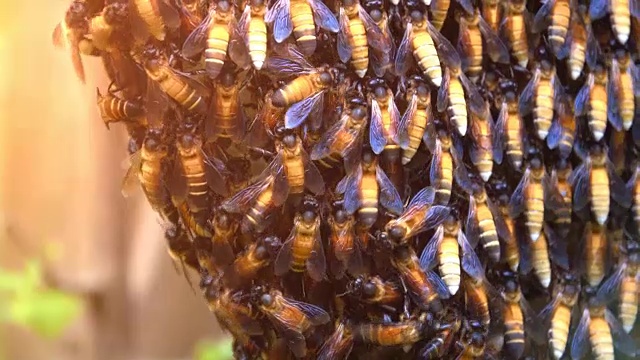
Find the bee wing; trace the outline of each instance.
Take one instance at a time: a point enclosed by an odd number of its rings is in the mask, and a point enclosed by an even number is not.
[[[319,282],[327,278],[326,273],[326,259],[322,241],[319,220],[318,225],[315,232],[314,239],[313,249],[309,258],[307,261],[307,267],[310,277],[315,281]]]
[[[383,123],[383,119],[381,110],[377,100],[373,99],[371,101],[371,117],[369,133],[370,143],[372,151],[376,154],[380,154],[383,150],[387,143],[387,138],[385,129]]]
[[[283,301],[287,304],[300,310],[308,319],[313,326],[317,326],[322,325],[328,323],[331,319],[328,313],[324,310],[318,306],[288,298],[282,297]]]
[[[606,321],[609,325],[612,335],[615,348],[624,354],[631,357],[637,357],[637,348],[636,341],[626,332],[618,319],[613,315],[609,309],[606,309],[604,316]]]
[[[640,2],[637,1],[639,0],[631,0],[629,6],[630,4],[630,11],[632,16],[638,19],[640,19]]]
[[[339,135],[342,131],[348,131],[345,129],[350,117],[344,113],[339,120],[333,123],[331,127],[325,132],[323,134],[321,138],[314,146],[311,152],[310,156],[311,160],[319,160],[331,155],[333,149],[333,145]]]
[[[414,92],[408,104],[407,108],[400,121],[397,132],[397,137],[396,141],[401,148],[406,150],[409,146],[409,131],[417,109],[418,97]]]
[[[285,127],[288,129],[292,129],[296,128],[302,124],[317,105],[318,102],[322,101],[322,97],[324,96],[324,91],[320,91],[294,104],[286,111],[285,116]]]
[[[366,11],[364,7],[359,6],[358,11],[359,17],[362,21],[365,27],[368,44],[375,50],[381,53],[387,53],[391,50],[392,46],[391,42],[391,38],[387,37],[380,28]]]
[[[564,205],[564,199],[555,185],[557,182],[557,177],[554,183],[553,179],[549,175],[545,173],[543,180],[544,199],[545,203],[545,207],[552,210],[556,210]]]
[[[587,34],[587,43],[586,45],[587,49],[586,54],[586,62],[590,69],[595,68],[597,61],[602,58],[602,51],[595,37],[591,27],[590,23],[585,23],[585,27]]]
[[[630,207],[632,203],[632,198],[631,194],[627,190],[626,184],[620,177],[616,172],[614,166],[609,159],[607,159],[606,166],[609,177],[611,197],[616,203],[626,209]]]
[[[534,93],[540,78],[540,70],[536,69],[534,75],[524,89],[520,96],[519,104],[519,112],[521,116],[526,116],[531,112],[533,104],[533,99]]]
[[[340,29],[339,26],[338,21],[332,11],[320,0],[310,0],[308,1],[311,6],[313,10],[314,20],[315,24],[323,29],[333,33],[338,33]]]
[[[211,11],[203,20],[187,37],[182,47],[182,53],[185,57],[189,58],[193,58],[199,56],[206,46],[206,41],[208,37],[208,32],[213,23],[213,14]]]
[[[284,312],[271,312],[267,315],[272,318],[277,320],[272,321],[277,333],[286,340],[289,350],[293,353],[296,358],[303,358],[307,352],[306,339],[296,324],[292,324],[290,320],[284,317]]]
[[[477,280],[484,278],[484,269],[474,249],[468,241],[462,229],[459,229],[457,241],[460,246],[462,250],[462,261],[461,265],[464,270],[468,275]]]
[[[405,75],[410,66],[411,58],[409,55],[411,48],[411,40],[413,36],[412,25],[410,22],[406,24],[406,29],[397,51],[395,61],[395,70],[398,75]]]
[[[428,271],[432,270],[438,263],[437,255],[440,244],[444,236],[444,230],[443,226],[438,226],[435,232],[423,250],[420,257],[420,266],[423,270]]]
[[[624,278],[627,269],[626,263],[622,263],[614,273],[608,277],[606,281],[599,287],[597,294],[597,300],[604,304],[611,303],[613,300],[618,299],[619,292],[621,283]]]
[[[121,190],[122,194],[125,198],[131,197],[134,192],[139,190],[138,186],[139,182],[138,174],[139,174],[142,161],[141,150],[138,150],[129,157],[130,161],[130,165],[123,179]]]
[[[276,42],[281,43],[289,37],[293,30],[293,25],[290,12],[290,0],[279,0],[265,13],[265,22],[273,24],[273,35]]]
[[[446,219],[450,213],[449,207],[441,205],[434,205],[429,208],[426,218],[422,227],[424,229],[431,229],[443,223]]]
[[[229,213],[245,213],[248,209],[256,197],[271,185],[270,184],[274,179],[268,175],[267,177],[252,185],[240,191],[233,196],[222,203],[222,208]]]
[[[238,24],[234,19],[228,24],[230,36],[228,47],[228,56],[238,67],[244,70],[251,69],[252,63],[244,31],[246,31],[239,27],[244,26],[242,23]]]
[[[441,34],[428,20],[427,22],[427,30],[433,39],[441,62],[443,62],[452,68],[457,69],[461,69],[461,61],[459,56],[455,48],[448,39]]]
[[[249,24],[251,21],[251,7],[247,2],[244,9],[240,19],[238,22],[238,33],[245,42],[247,45],[249,40],[247,36],[248,36],[248,32]]]
[[[468,15],[473,15],[474,13],[474,7],[471,0],[457,0],[457,2]],[[432,0],[432,4],[435,2]]]
[[[536,14],[533,20],[532,31],[536,33],[540,33],[544,31],[551,23],[551,12],[557,0],[548,0],[542,5]]]
[[[450,292],[447,286],[441,278],[433,271],[424,271],[428,282],[433,286],[435,291],[441,299],[449,299],[451,296]]]
[[[508,64],[510,60],[509,50],[502,40],[500,38],[486,22],[482,16],[479,16],[479,28],[487,46],[487,50],[490,57],[492,61],[497,63]]]
[[[520,306],[523,312],[525,323],[526,335],[531,337],[533,341],[537,344],[541,345],[547,343],[547,336],[546,331],[547,327],[543,327],[539,317],[537,315],[522,293],[520,300]]]
[[[605,16],[608,11],[609,7],[609,0],[592,0],[589,5],[589,17],[592,21],[597,20]]]
[[[337,189],[339,193],[344,193],[344,207],[348,214],[353,214],[361,205],[361,201],[359,191],[359,185],[362,179],[362,167],[358,166],[353,173],[344,178],[338,185]]]
[[[467,220],[465,226],[465,230],[468,235],[469,243],[471,244],[472,248],[476,247],[479,240],[480,232],[479,226],[478,226],[476,217],[477,215],[477,210],[475,198],[471,194],[470,199]]]
[[[584,358],[588,351],[589,338],[588,333],[588,329],[590,322],[590,315],[589,310],[585,308],[582,315],[581,319],[574,333],[573,339],[571,345],[571,358],[578,360]]]
[[[560,301],[562,294],[557,294],[559,295],[554,296],[552,301],[545,306],[538,315],[539,320],[542,326],[548,329],[550,326],[552,317],[555,312],[555,310],[560,303]]]
[[[345,12],[343,7],[340,7],[339,19],[340,31],[337,37],[337,50],[341,61],[346,64],[350,59],[352,55],[352,48],[349,42],[349,38],[351,38],[351,32],[349,24],[349,19]]]
[[[303,148],[302,151],[302,158],[305,169],[304,179],[305,183],[305,187],[313,193],[317,195],[321,195],[324,193],[325,187],[324,181],[318,169],[314,163],[310,161],[309,156]]]
[[[573,200],[573,208],[577,211],[582,209],[586,206],[589,201],[589,195],[590,183],[589,185],[590,167],[591,167],[590,163],[582,163],[578,168],[574,169],[572,173],[568,179],[574,191]]]
[[[365,246],[359,236],[357,238],[354,233],[354,235],[348,235],[350,236],[354,236],[354,247],[350,256],[348,260],[347,269],[351,275],[355,276],[360,275],[365,273],[365,265],[363,261],[362,254]],[[353,232],[353,229],[349,230]]]
[[[553,228],[546,223],[544,225],[544,232],[548,241],[549,248],[549,253],[550,259],[552,263],[561,268],[568,271],[570,269],[569,262],[569,257],[567,251],[567,242],[560,238]]]
[[[559,114],[556,114],[554,117],[546,139],[547,145],[551,149],[556,149],[562,139],[563,135],[563,128],[560,123]],[[560,102],[557,106],[563,106],[564,102]],[[558,107],[557,113],[561,112]]]
[[[488,196],[486,202],[489,209],[494,219],[494,222],[496,226],[496,230],[499,237],[503,239],[512,237],[512,235],[504,219],[500,210],[493,202]]]
[[[618,131],[623,131],[623,121],[619,110],[618,99],[617,99],[620,89],[620,69],[617,61],[613,60],[611,63],[609,79],[607,86],[607,111],[608,119],[612,126]]]
[[[509,209],[510,217],[515,218],[523,212],[524,208],[524,193],[529,185],[531,173],[529,168],[527,168],[520,181],[516,189],[512,195],[510,199],[509,205]]]
[[[376,165],[376,181],[378,182],[380,189],[380,204],[391,212],[397,215],[401,214],[403,207],[403,203],[401,198],[396,188],[384,172],[379,165]]]
[[[407,207],[407,211],[405,213],[419,209],[426,205],[429,205],[433,203],[435,199],[435,190],[432,186],[427,186],[419,191],[412,199],[409,203]]]
[[[227,182],[223,173],[227,171],[225,164],[221,160],[211,156],[207,154],[202,150],[200,150],[205,164],[205,174],[208,184],[209,188],[219,195],[224,197],[228,196],[228,190],[226,186]]]
[[[390,127],[387,135],[389,139],[393,139],[394,142],[397,137],[397,131],[398,125],[400,121],[400,113],[395,102],[393,94],[389,89],[388,94],[388,110],[390,114]]]
[[[530,238],[525,231],[515,231],[514,238],[517,243],[520,257],[519,268],[519,272],[524,275],[529,274],[533,269],[532,257],[530,247]]]
[[[464,73],[460,73],[459,78],[462,84],[465,89],[469,104],[469,108],[474,114],[483,119],[488,118],[491,116],[488,106],[486,102],[480,93],[478,89],[468,78]]]
[[[505,132],[508,119],[508,107],[506,101],[503,101],[498,118],[493,130],[492,139],[494,160],[496,164],[501,164],[503,160],[505,141]]]
[[[449,90],[451,78],[451,72],[449,68],[445,66],[444,72],[443,81],[441,85],[438,90],[437,97],[436,108],[438,112],[443,112],[446,110],[449,100]]]
[[[470,41],[465,41],[465,36],[468,31],[468,22],[464,17],[460,17],[458,21],[459,23],[459,29],[457,45],[457,50],[461,57],[461,69],[466,72],[469,66],[469,57],[465,54],[469,54],[472,50],[470,49],[471,43]]]
[[[345,359],[348,358],[352,350],[354,344],[352,334],[345,334],[345,324],[341,322],[336,328],[332,335],[325,341],[319,350],[317,360]]]
[[[440,141],[436,139],[436,146],[434,150],[433,149],[433,154],[430,166],[430,182],[431,184],[435,183],[441,179],[443,174],[442,173],[442,168],[440,167],[440,163],[442,159],[442,145]]]
[[[277,276],[281,276],[288,273],[292,258],[292,249],[297,233],[295,225],[291,229],[289,236],[283,244],[278,253],[274,262],[274,274]]]

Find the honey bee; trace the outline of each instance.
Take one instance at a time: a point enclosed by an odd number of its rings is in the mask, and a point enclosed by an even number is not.
[[[309,116],[313,116],[311,123],[313,129],[318,129],[322,123],[322,118],[324,94],[338,81],[336,70],[325,66],[315,68],[305,59],[303,54],[293,46],[287,46],[285,55],[275,55],[268,58],[265,64],[266,68],[282,77],[296,76],[296,77],[274,92],[271,98],[272,104],[276,107],[283,108],[288,107],[284,121],[286,129],[298,128]]]
[[[634,121],[635,109],[635,97],[634,93],[638,83],[638,72],[634,63],[631,59],[629,53],[623,50],[616,51],[611,63],[607,93],[608,99],[607,103],[608,107],[607,115],[609,119],[613,119],[612,124],[620,124],[625,131],[629,130]]]
[[[501,307],[490,306],[490,299],[494,298],[499,299],[497,291],[486,278],[483,272],[476,269],[476,276],[464,276],[462,283],[466,307],[466,311],[470,318],[479,321],[483,326],[487,326],[491,323],[491,319],[499,317],[497,312]]]
[[[409,52],[412,52],[419,67],[427,77],[436,87],[440,87],[443,79],[441,65],[443,63],[455,68],[460,68],[461,62],[459,57],[454,47],[429,21],[424,13],[418,10],[415,10],[410,13],[410,19],[406,25],[406,29],[402,40],[399,46],[395,61],[395,65],[396,73],[403,76],[407,71],[411,63],[410,61]]]
[[[600,297],[610,300],[613,299],[619,299],[618,310],[620,321],[625,332],[630,333],[634,327],[638,313],[638,305],[639,301],[638,292],[640,288],[640,245],[637,241],[627,238],[625,252],[618,265],[616,270],[602,285],[598,291]]]
[[[602,360],[615,359],[614,352],[614,348],[620,352],[632,358],[636,356],[636,342],[627,334],[618,320],[603,304],[603,300],[597,296],[589,299],[587,304],[584,309],[579,323],[575,331],[571,345],[571,359],[581,359],[585,358],[588,352],[590,342],[592,354],[595,359]]]
[[[430,183],[436,190],[435,203],[443,205],[448,204],[450,200],[454,177],[454,169],[462,169],[460,158],[463,150],[456,143],[453,137],[443,130],[439,132],[434,144],[430,149],[433,155],[431,162],[429,171]]]
[[[125,122],[134,121],[134,118],[140,118],[144,113],[144,109],[139,102],[124,99],[117,96],[110,91],[103,96],[98,88],[96,88],[97,100],[97,106],[103,121],[109,130],[110,123],[123,121]]]
[[[520,251],[518,241],[516,238],[515,223],[514,219],[510,217],[509,204],[510,198],[507,194],[503,194],[498,199],[498,205],[499,209],[511,236],[503,238],[504,244],[504,250],[503,257],[511,270],[515,272],[518,268],[520,263]]]
[[[371,152],[365,152],[362,156],[361,164],[339,182],[336,189],[337,193],[344,194],[344,208],[349,215],[358,212],[358,219],[361,224],[367,228],[371,228],[378,218],[378,205],[381,205],[391,212],[398,215],[402,212],[402,202],[396,189],[384,172],[379,166],[377,158]]]
[[[113,2],[104,6],[101,13],[91,18],[89,22],[89,33],[91,42],[94,47],[99,50],[108,52],[112,52],[117,48],[119,40],[114,36],[126,34],[126,26],[129,25],[129,4],[122,2]]]
[[[568,69],[571,75],[571,79],[576,80],[580,75],[586,61],[592,69],[598,56],[599,50],[596,40],[592,32],[591,23],[587,15],[578,7],[574,7],[571,13],[571,20],[569,26],[569,30],[563,46],[556,55],[560,59],[564,59],[568,57],[567,62]]]
[[[534,75],[526,86],[521,95],[519,102],[519,110],[521,116],[525,116],[533,112],[533,122],[538,136],[541,140],[545,140],[550,130],[552,124],[554,109],[562,92],[561,83],[557,76],[555,67],[549,59],[542,59],[535,67]]]
[[[502,151],[501,144],[495,143],[494,138],[495,126],[488,107],[485,103],[485,110],[482,116],[471,113],[471,131],[472,145],[469,151],[470,158],[472,163],[478,172],[483,181],[487,182],[492,175],[493,171],[494,154]]]
[[[227,55],[241,68],[247,68],[250,62],[244,39],[241,38],[238,29],[233,4],[226,0],[218,0],[211,3],[207,17],[201,23],[187,38],[182,48],[183,55],[189,58],[198,57],[204,50],[205,66],[205,70],[208,76],[212,79],[216,79],[222,70]]]
[[[561,196],[562,200],[557,207],[553,210],[555,217],[553,222],[559,229],[564,229],[563,234],[565,234],[570,229],[572,218],[572,187],[568,180],[571,175],[572,169],[570,162],[560,158],[556,163],[550,177],[550,187]]]
[[[479,116],[484,116],[485,104],[476,87],[470,81],[461,71],[460,67],[445,67],[444,80],[438,91],[436,108],[440,113],[446,110],[453,125],[461,136],[465,136],[467,131],[468,124],[467,117],[467,100],[465,100],[465,92],[469,101],[469,108],[472,114]]]
[[[607,234],[605,229],[601,225],[588,222],[585,226],[583,238],[584,254],[584,273],[586,276],[588,284],[592,287],[598,287],[604,278],[606,273],[605,265],[606,263],[608,243]]]
[[[260,105],[254,119],[249,127],[247,135],[245,140],[253,146],[263,147],[267,143],[275,136],[275,130],[283,125],[283,116],[285,112],[285,108],[278,107],[273,104],[272,99],[274,91],[270,90],[265,94],[264,99],[259,100]]]
[[[580,293],[580,280],[573,274],[568,272],[563,274],[554,288],[552,295],[553,300],[542,310],[539,316],[545,328],[549,328],[548,335],[551,353],[555,359],[560,359],[564,355],[569,336],[569,332],[572,319]]]
[[[460,15],[458,21],[460,25],[458,44],[459,49],[463,55],[463,67],[473,83],[479,78],[482,72],[483,53],[486,52],[492,61],[507,64],[509,63],[509,50],[496,33],[487,23],[482,16],[479,9],[475,9],[468,13]],[[483,39],[486,47],[483,52]],[[473,101],[471,93],[468,97]]]
[[[504,93],[504,99],[500,108],[500,112],[495,127],[493,142],[494,147],[499,147],[503,151],[497,150],[493,152],[494,159],[497,164],[502,164],[503,156],[505,152],[513,168],[517,170],[521,168],[523,160],[523,152],[524,146],[523,142],[524,136],[524,124],[518,108],[517,91],[517,84],[509,79],[501,86]]]
[[[574,211],[578,212],[584,209],[588,203],[599,225],[603,225],[608,219],[610,207],[610,198],[623,207],[628,208],[631,204],[624,184],[620,178],[615,173],[613,166],[607,157],[606,152],[601,145],[596,144],[592,146],[588,154],[578,144],[573,148],[583,161],[579,167],[574,170],[569,179],[569,182],[574,190],[573,199],[573,207]]]
[[[449,290],[444,282],[433,271],[425,270],[427,264],[421,264],[412,247],[404,245],[395,248],[392,255],[391,262],[405,285],[409,294],[419,308],[426,310],[430,310],[436,313],[440,313],[443,309],[442,299],[448,299],[450,296]]]
[[[338,21],[332,12],[322,1],[314,0],[277,0],[266,13],[265,18],[266,23],[273,25],[273,36],[277,44],[284,42],[293,32],[297,44],[304,55],[310,56],[315,52],[317,44],[316,26],[332,33],[338,33],[340,29]]]
[[[504,351],[510,358],[517,359],[521,358],[525,349],[525,344],[527,337],[539,344],[544,344],[546,340],[546,336],[541,323],[539,323],[537,315],[533,310],[522,293],[519,284],[517,274],[510,271],[505,271],[501,273],[503,280],[503,288],[501,295],[505,302],[503,310],[503,316],[505,329],[504,334]]]
[[[573,0],[552,0],[544,3],[537,12],[533,21],[533,25],[532,30],[537,33],[547,29],[548,39],[555,55],[559,54],[565,42],[569,30],[569,26],[572,14],[572,8],[576,10],[576,5]]]
[[[230,286],[236,287],[245,284],[258,277],[260,272],[270,264],[271,260],[275,258],[276,252],[282,245],[280,238],[273,236],[268,236],[259,239],[255,242],[248,245],[244,252],[240,253],[235,259],[232,264],[229,271],[225,273],[225,281]]]
[[[362,267],[362,254],[361,256],[362,245],[355,232],[355,219],[352,215],[348,215],[344,209],[338,208],[333,214],[329,216],[328,222],[330,230],[329,242],[329,246],[332,251],[333,255],[331,263],[332,272],[336,278],[341,278],[347,269],[351,274],[358,273]]]
[[[390,60],[388,53],[391,47],[389,42],[390,38],[384,36],[381,29],[377,26],[371,17],[360,4],[359,0],[343,0],[340,9],[339,21],[340,31],[338,34],[337,48],[340,59],[345,64],[351,60],[351,64],[357,74],[361,79],[366,73],[369,66],[369,45],[373,49],[371,54],[378,67],[385,67],[385,64],[380,64],[381,61],[386,62]]]
[[[456,345],[461,351],[457,358],[459,360],[465,360],[476,359],[484,356],[491,357],[490,350],[491,350],[486,327],[480,321],[474,320],[464,320],[460,338]]]
[[[180,25],[180,16],[178,10],[166,0],[129,0],[129,9],[134,9],[130,13],[132,25],[133,33],[139,41],[145,41],[150,35],[159,41],[164,41],[167,33],[177,30]]]
[[[440,31],[446,19],[451,4],[451,0],[432,0],[430,5],[431,19],[431,23],[433,24],[434,28]]]
[[[602,18],[609,12],[609,18],[613,32],[618,41],[623,45],[626,44],[630,36],[631,30],[631,15],[638,18],[640,14],[637,5],[634,1],[624,0],[598,0],[590,2],[589,8],[589,16],[593,22],[594,21]]]
[[[490,28],[496,33],[500,30],[500,26],[504,10],[503,3],[498,0],[482,0],[482,18],[485,19]]]
[[[556,118],[551,125],[546,141],[547,141],[547,146],[551,149],[556,149],[557,147],[561,159],[567,159],[571,154],[575,140],[576,128],[576,120],[573,114],[568,96],[562,96],[561,100],[556,105],[555,112]]]
[[[281,291],[273,289],[269,290],[258,286],[252,289],[256,304],[261,312],[265,314],[281,337],[287,338],[287,343],[289,348],[297,358],[301,358],[306,356],[307,350],[306,340],[304,335],[315,327],[326,324],[330,321],[330,316],[321,308],[311,304],[301,302],[288,298],[284,297]]]
[[[205,237],[212,237],[211,231],[208,225],[203,224],[204,222],[199,219],[200,216],[196,217],[192,212],[189,207],[187,201],[182,201],[178,199],[174,197],[171,199],[178,210],[182,222],[185,228],[189,230],[191,238],[198,236]]]
[[[414,76],[408,82],[408,88],[406,92],[406,98],[408,106],[399,123],[397,131],[397,142],[403,150],[402,161],[403,165],[409,163],[418,150],[422,141],[429,142],[432,135],[435,130],[426,128],[433,128],[434,122],[431,106],[431,96],[430,91],[427,85],[420,76]]]
[[[344,321],[337,320],[334,331],[326,340],[318,351],[317,360],[347,359],[352,351],[354,340],[353,334],[349,325]]]
[[[460,318],[455,318],[460,315],[456,313],[450,321],[439,325],[437,333],[430,341],[426,343],[419,353],[420,359],[441,359],[451,347],[453,343],[454,336],[458,334],[461,326]]]
[[[365,275],[361,275],[347,283],[347,289],[350,294],[359,301],[369,304],[376,304],[386,309],[395,309],[395,306],[399,304],[403,301],[403,291],[400,284],[389,280],[385,281],[378,275],[373,276]]]
[[[365,7],[372,20],[380,30],[385,39],[383,42],[389,46],[386,56],[384,56],[376,63],[371,64],[377,77],[382,77],[387,71],[391,71],[391,67],[394,65],[391,60],[395,59],[395,55],[396,51],[395,44],[389,25],[389,17],[385,8],[385,2],[382,0],[364,0],[361,5]]]
[[[228,212],[233,213],[243,214],[241,229],[243,233],[247,233],[253,230],[259,233],[265,228],[274,210],[285,202],[287,197],[287,183],[283,177],[272,175],[270,169],[266,169],[255,183],[237,193],[232,197],[224,201],[222,205],[223,209]]]
[[[632,195],[632,203],[633,217],[636,227],[636,229],[640,229],[640,166],[636,166],[634,172],[627,183],[626,188],[628,193]]]
[[[179,262],[183,267],[183,273],[187,275],[184,268],[185,265],[196,271],[200,270],[199,265],[195,256],[190,239],[188,238],[187,234],[181,226],[176,224],[177,225],[168,226],[165,230],[164,236],[167,243],[167,252],[174,262],[174,265]],[[189,282],[188,276],[187,281]]]
[[[421,264],[426,264],[426,269],[432,269],[435,265],[439,263],[439,271],[442,279],[447,286],[451,295],[455,295],[460,287],[461,273],[461,258],[462,260],[462,267],[466,273],[473,277],[481,277],[484,270],[472,247],[467,240],[465,235],[461,228],[460,222],[455,215],[450,214],[442,225],[439,226],[423,251],[420,260]],[[458,248],[462,248],[462,253]]]
[[[576,116],[586,115],[588,119],[588,125],[594,140],[600,141],[604,135],[606,128],[609,106],[609,101],[607,91],[610,87],[607,72],[602,64],[598,64],[589,74],[584,86],[580,90],[577,95],[575,101],[575,112]],[[623,125],[620,117],[616,116],[608,119],[612,126],[618,131],[622,131]],[[610,95],[613,95],[613,90]]]
[[[388,87],[383,79],[379,78],[370,80],[369,85],[372,90],[368,97],[370,102],[371,110],[370,132],[369,134],[371,149],[377,156],[384,150],[395,150],[399,149],[397,135],[398,126],[400,122],[400,114],[395,103],[393,93]]]
[[[267,29],[265,21],[265,17],[267,10],[267,1],[263,0],[256,0],[247,2],[239,22],[239,32],[240,38],[244,40],[245,44],[254,67],[257,70],[261,70],[267,55]]]
[[[218,137],[226,138],[230,138],[235,142],[239,142],[244,138],[245,124],[245,118],[244,113],[240,106],[239,96],[241,85],[237,80],[235,75],[230,71],[226,71],[219,77],[214,82],[211,110],[209,113],[209,118],[206,123],[205,130],[209,139],[214,139]]]
[[[361,324],[354,326],[353,330],[354,338],[359,341],[368,344],[384,346],[411,345],[423,339],[428,328],[429,323],[422,319],[416,319],[414,320],[407,320],[400,322],[381,324],[375,323]]]
[[[506,5],[506,10],[502,22],[500,26],[505,37],[508,41],[511,48],[512,55],[517,59],[519,66],[526,67],[529,60],[529,45],[526,16],[529,14],[526,8],[527,2],[522,0],[509,0]]]
[[[275,276],[282,276],[290,270],[296,272],[305,272],[306,268],[310,277],[316,281],[321,281],[326,278],[326,260],[320,231],[321,219],[318,209],[318,203],[309,202],[302,213],[297,213],[294,218],[294,223],[289,236],[284,243],[275,260]]]

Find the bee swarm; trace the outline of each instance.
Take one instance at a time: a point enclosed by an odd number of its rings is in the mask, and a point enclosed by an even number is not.
[[[233,336],[235,358],[401,359],[470,358],[534,359],[639,357],[636,321],[640,296],[640,181],[637,149],[640,142],[639,106],[640,2],[632,1],[584,0],[341,0],[74,0],[53,35],[54,42],[70,51],[76,74],[85,81],[81,56],[100,56],[111,81],[108,90],[97,90],[97,104],[105,124],[119,123],[127,129],[132,163],[122,192],[141,186],[150,204],[163,220],[168,250],[174,260],[200,274],[201,293],[223,328]]]

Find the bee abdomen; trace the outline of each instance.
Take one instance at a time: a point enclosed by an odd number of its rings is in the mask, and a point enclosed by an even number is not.
[[[598,141],[603,137],[606,129],[607,121],[607,94],[604,86],[600,85],[595,85],[592,90],[590,101],[589,120],[589,127],[595,140]]]
[[[442,72],[439,58],[437,54],[433,40],[429,34],[425,31],[416,32],[412,42],[414,51],[413,50],[414,57],[418,60],[418,64],[421,69],[430,79],[435,86],[439,87],[442,81]]]
[[[461,84],[459,80],[452,78],[449,87],[449,104],[448,111],[452,122],[462,136],[466,135],[468,122],[468,117],[464,92]]]
[[[614,360],[614,351],[611,332],[608,324],[604,318],[596,317],[592,319],[589,327],[590,339],[594,355],[597,360]]]
[[[296,78],[282,88],[278,89],[274,94],[272,100],[273,104],[278,107],[283,107],[291,105],[304,99],[312,93],[314,88],[311,77],[302,75]]]
[[[520,305],[510,305],[511,309],[511,315],[512,319],[508,320],[505,320],[505,331],[504,335],[505,341],[505,352],[510,355],[511,358],[517,359],[521,357],[524,351],[525,339],[524,334],[523,319],[521,310],[517,308]]]
[[[518,114],[510,114],[510,118],[507,123],[507,154],[514,167],[518,169],[521,167],[523,159],[522,143],[521,134],[520,136],[521,130],[519,125],[519,119],[517,119]]]
[[[263,18],[252,18],[249,25],[248,34],[248,42],[249,54],[256,69],[260,70],[265,62],[267,47],[267,30]]]
[[[608,175],[605,169],[592,169],[591,196],[591,207],[598,223],[598,224],[603,225],[607,220],[610,207],[610,193]]]
[[[530,241],[532,261],[534,272],[538,278],[541,284],[547,289],[551,281],[551,269],[549,257],[548,252],[548,246],[546,237],[541,233],[537,241]]]
[[[409,163],[417,151],[422,141],[422,138],[424,134],[426,125],[427,117],[425,110],[417,110],[414,116],[413,126],[409,132],[409,144],[406,150],[404,148],[402,160],[403,165]]]
[[[621,44],[625,44],[628,40],[630,34],[631,28],[631,23],[629,5],[629,0],[611,0],[611,9],[610,18],[613,30]]]
[[[541,82],[537,90],[535,99],[536,105],[534,109],[534,122],[537,132],[538,137],[541,139],[545,139],[549,131],[554,112],[554,96],[555,96],[553,88],[548,80]]]
[[[625,331],[628,333],[633,329],[638,313],[638,294],[640,290],[639,284],[633,276],[626,276],[620,285],[620,316],[622,325]]]
[[[165,29],[161,18],[157,15],[153,5],[152,1],[139,0],[135,0],[135,3],[138,13],[143,20],[146,24],[150,33],[159,41],[164,41],[165,37]]]
[[[442,276],[442,279],[449,289],[449,290],[452,295],[456,294],[460,286],[460,261],[458,244],[455,238],[451,237],[445,237],[440,245],[439,253],[440,263],[439,269]]]
[[[620,79],[619,102],[618,106],[620,110],[620,116],[623,122],[623,127],[626,131],[630,129],[634,119],[635,111],[635,98],[632,90],[633,88],[633,83],[631,77],[626,75],[622,75]]]
[[[311,8],[309,4],[305,1],[292,1],[290,9],[291,19],[293,26],[293,33],[302,53],[305,55],[311,55],[315,52],[317,43],[315,29],[315,25]]]
[[[368,46],[368,42],[364,25],[360,18],[356,17],[349,21],[349,28],[351,32],[351,37],[349,41],[352,48],[352,52],[351,63],[359,77],[364,77],[365,74],[368,68],[369,59]]]
[[[526,219],[525,224],[528,228],[530,237],[532,241],[536,241],[541,233],[542,229],[544,213],[544,205],[542,184],[538,183],[531,183],[527,189],[526,200],[525,204],[527,209],[526,214]]]
[[[307,235],[299,234],[294,241],[295,242],[293,246],[292,253],[291,270],[295,272],[305,272],[306,262],[310,257],[313,247],[313,238]]]
[[[469,54],[467,54],[469,62],[468,68],[468,72],[471,80],[474,81],[482,72],[483,50],[481,34],[478,27],[474,27],[469,29],[468,33],[471,44]]]
[[[553,9],[552,19],[552,23],[549,28],[549,40],[556,52],[563,46],[567,35],[571,12],[568,1],[557,1]]]
[[[563,305],[559,305],[556,309],[552,318],[549,333],[550,342],[555,359],[560,359],[564,354],[567,343],[571,317],[571,313],[569,308]]]
[[[513,56],[517,59],[520,66],[525,67],[527,66],[529,57],[528,53],[527,32],[526,32],[524,19],[522,15],[518,14],[510,17],[511,26],[510,30],[512,30],[507,33],[511,41],[512,49]]]
[[[225,25],[214,24],[211,29],[207,41],[207,46],[204,53],[205,57],[205,67],[212,77],[216,77],[220,72],[225,61],[229,39],[229,32]]]

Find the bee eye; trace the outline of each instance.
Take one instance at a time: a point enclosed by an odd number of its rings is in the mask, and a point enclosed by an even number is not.
[[[386,88],[382,87],[377,87],[374,92],[376,98],[382,99],[380,98],[385,98],[387,94],[387,92]]]
[[[376,295],[375,294],[376,290],[376,286],[375,285],[371,283],[368,283],[364,285],[363,290],[364,294],[370,296]]]
[[[357,107],[351,111],[351,117],[356,120],[361,120],[365,118],[366,116],[366,109],[365,109],[361,107]]]
[[[413,10],[410,15],[412,23],[413,22],[419,22],[423,20],[423,13],[417,10]]]
[[[381,11],[376,9],[374,11],[373,9],[370,13],[371,18],[376,22],[378,22],[382,20],[383,15]]]
[[[270,306],[273,302],[273,297],[269,294],[263,294],[260,299],[261,303],[265,306]]]
[[[333,79],[332,75],[328,72],[323,72],[322,74],[321,72],[319,79],[322,84],[327,86],[331,84],[333,80]]]
[[[404,238],[406,231],[404,228],[398,227],[393,227],[389,232],[389,236],[393,239],[399,239],[397,240]]]

